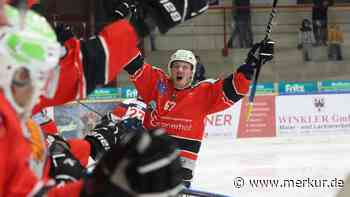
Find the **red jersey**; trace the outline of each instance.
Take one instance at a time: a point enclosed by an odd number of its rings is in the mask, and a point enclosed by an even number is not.
[[[40,103],[33,109],[33,114],[38,113],[43,107],[60,105],[77,99],[83,99],[97,87],[95,86],[106,84],[117,77],[124,67],[141,54],[137,46],[137,35],[133,28],[128,22],[127,20],[119,20],[108,25],[100,32],[98,36],[84,42],[74,38],[69,39],[64,43],[67,51],[65,56],[59,61],[59,76],[57,82],[57,88],[53,99],[41,97]]]
[[[97,37],[85,42],[72,38],[66,41],[65,45],[67,52],[65,56],[59,61],[59,77],[57,81],[57,88],[55,92],[54,98],[50,99],[42,97],[39,103],[33,110],[33,115],[48,106],[56,106],[77,99],[83,99],[88,94],[94,90],[97,85],[106,84],[117,76],[123,68],[136,58],[140,56],[140,52],[137,46],[137,36],[132,26],[125,20],[119,20],[104,27]],[[81,140],[68,142],[72,148],[72,152],[79,160],[82,165],[86,166],[90,150],[89,144]],[[69,184],[62,188],[55,188],[49,191],[49,197],[54,196],[68,196],[76,196],[80,191],[82,184],[81,182]]]
[[[16,113],[9,103],[7,101],[2,92],[0,92],[0,147],[2,151],[0,151],[0,197],[22,197],[34,194],[44,186],[48,180],[49,164],[47,155],[47,151],[43,134],[39,126],[33,121],[29,119],[24,123],[18,118]],[[61,188],[52,188],[48,194],[49,197],[69,196],[78,197],[82,186],[82,180],[75,183],[70,183]],[[74,146],[73,149],[77,149]]]
[[[204,129],[204,119],[209,114],[221,111],[229,107],[242,98],[244,94],[248,92],[249,82],[242,73],[236,73],[224,80],[206,80],[194,86],[180,90],[174,88],[173,81],[163,71],[148,64],[144,64],[143,66],[137,69],[131,77],[131,79],[134,83],[139,94],[145,101],[152,110],[151,112],[146,114],[144,125],[148,128],[160,127],[165,129],[167,133],[175,139],[181,150],[180,155],[184,162],[184,167],[193,170],[203,137]]]
[[[32,125],[25,126],[25,123],[18,118],[17,114],[5,97],[1,91],[0,94],[0,172],[0,197],[9,196],[13,197],[20,196],[27,196],[40,181],[38,180],[44,180],[44,165],[45,167],[47,157],[44,139],[39,128],[32,128],[28,129],[25,127],[36,127]]]
[[[60,60],[59,65],[60,71],[58,80],[58,84],[54,98],[48,99],[42,97],[40,102],[33,111],[34,113],[38,112],[44,107],[58,105],[77,99],[83,98],[99,84],[105,84],[115,78],[124,67],[140,54],[137,45],[137,37],[131,25],[125,20],[120,20],[105,27],[96,39],[85,42],[81,42],[76,39],[70,39],[65,44],[67,51],[66,55]],[[17,117],[16,113],[1,92],[0,95],[0,146],[2,151],[0,151],[0,196],[25,196],[29,194],[35,186],[40,184],[42,180],[45,180],[44,165],[47,159],[45,144],[42,137],[42,132],[33,134],[29,134],[26,128],[21,126],[21,122]],[[82,185],[81,181],[62,188],[55,188],[49,192],[49,196],[78,196]],[[37,141],[41,143],[33,143]]]

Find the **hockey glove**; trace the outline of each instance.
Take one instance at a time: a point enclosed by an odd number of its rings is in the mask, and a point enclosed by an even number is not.
[[[144,126],[143,128],[142,121],[140,119],[136,118],[129,118],[121,121],[117,124],[118,130],[118,134],[117,140],[121,140],[128,132],[137,131],[144,131]]]
[[[173,142],[162,130],[158,130],[146,132],[141,130],[139,131],[128,132],[124,139],[117,143],[109,152],[105,154],[96,167],[92,175],[86,181],[81,196],[83,197],[108,196],[112,194],[118,194],[122,196],[139,196],[146,195],[151,196],[156,194],[164,196],[174,196],[183,189],[182,182],[182,177],[181,164],[176,147]]]
[[[48,142],[48,147],[51,153],[52,152],[51,150],[51,148],[53,144],[55,145],[54,149],[52,149],[53,150],[58,151],[57,147],[58,148],[62,151],[61,152],[65,150],[69,150],[70,148],[69,144],[60,136],[58,135],[54,135],[48,134],[46,138],[47,144]]]
[[[143,6],[146,8],[147,12],[151,14],[152,18],[156,21],[158,27],[161,33],[165,33],[171,28],[182,22],[190,19],[202,13],[208,9],[208,0],[188,0],[186,5],[184,1],[170,0],[144,0]]]
[[[73,37],[74,37],[74,35],[72,29],[69,25],[61,24],[59,24],[54,28],[57,36],[58,41],[63,45],[65,42],[66,41]]]
[[[85,140],[86,140],[90,143],[91,147],[91,157],[95,160],[96,160],[111,148],[111,146],[115,144],[117,141],[117,134],[118,132],[117,123],[113,118],[111,113],[107,113],[101,120],[99,124],[97,124],[93,130],[85,136]]]
[[[199,15],[204,12],[208,9],[208,0],[189,0],[185,1],[169,0],[135,0],[136,4],[136,12],[135,17],[131,19],[131,21],[139,35],[143,37],[148,35],[152,29],[146,21],[151,20],[155,22],[160,32],[164,34],[170,29],[175,26],[183,22]]]
[[[69,150],[69,146],[66,142],[62,141],[63,139],[57,136],[53,136],[51,135],[49,140],[52,140],[51,136],[57,140],[51,141],[49,148],[50,156],[52,164],[50,170],[50,176],[55,179],[56,183],[56,184],[60,185],[68,182],[75,181],[81,178],[84,174],[85,169],[75,157],[71,154]]]
[[[262,60],[262,64],[266,64],[265,63],[272,60],[273,59],[274,51],[274,46],[275,42],[269,39],[265,42],[262,42],[260,47],[259,54],[259,55]]]
[[[103,0],[104,2],[105,9],[109,17],[114,19],[114,20],[127,18],[132,12],[135,8],[135,5],[133,0]]]
[[[269,39],[266,41],[264,41],[264,40],[259,43],[254,44],[251,50],[249,51],[245,62],[248,64],[253,66],[256,67],[256,64],[257,66],[259,60],[261,59],[261,61],[262,65],[269,61],[273,59],[274,50],[274,46],[275,42]]]

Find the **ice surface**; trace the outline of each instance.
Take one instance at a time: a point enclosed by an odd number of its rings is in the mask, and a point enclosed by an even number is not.
[[[335,136],[314,136],[287,138],[227,139],[230,137],[210,137],[206,139],[202,146],[193,182],[193,187],[197,189],[230,195],[236,197],[334,197],[339,187],[332,187],[335,185],[341,186],[341,182],[350,171],[350,135],[337,135]],[[300,187],[279,188],[265,187],[254,188],[248,185],[249,179],[276,179],[280,181],[287,179],[304,181],[308,180],[327,180],[326,186],[314,187],[315,184],[309,184],[306,182]],[[238,189],[234,187],[234,178],[241,177],[245,180],[245,184],[242,188]],[[337,179],[337,183],[331,180]]]

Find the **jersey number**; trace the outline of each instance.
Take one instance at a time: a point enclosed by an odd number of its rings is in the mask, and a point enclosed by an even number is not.
[[[131,109],[130,107],[126,113],[126,117],[127,116],[131,118],[137,118],[143,121],[144,120],[145,112],[137,108],[133,107],[131,107]]]
[[[164,109],[165,111],[169,111],[173,109],[176,105],[176,102],[172,101],[167,101],[165,104]]]

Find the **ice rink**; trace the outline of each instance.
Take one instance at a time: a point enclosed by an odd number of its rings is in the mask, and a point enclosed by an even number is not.
[[[213,192],[224,194],[236,197],[331,197],[335,196],[345,177],[350,171],[350,136],[338,135],[334,136],[319,136],[284,138],[227,139],[230,137],[212,137],[206,138],[201,150],[193,184],[193,188]],[[258,180],[278,180],[278,187],[269,185],[264,187],[260,186],[254,187],[254,179]],[[286,180],[294,180],[295,186],[280,186]],[[234,183],[242,185],[242,188],[236,188]],[[320,181],[324,180],[324,186],[319,185]],[[241,177],[235,181],[235,177]],[[253,186],[249,185],[251,180]]]

